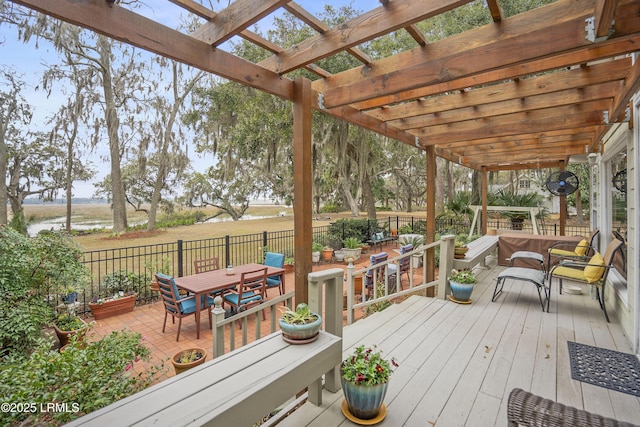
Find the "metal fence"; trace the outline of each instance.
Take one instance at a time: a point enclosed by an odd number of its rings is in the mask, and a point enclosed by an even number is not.
[[[159,271],[163,271],[170,275],[179,277],[194,273],[193,260],[218,257],[220,267],[256,262],[263,263],[264,253],[268,251],[283,253],[287,259],[292,259],[294,254],[294,230],[287,230],[234,236],[228,235],[222,237],[138,246],[84,252],[83,262],[91,271],[91,284],[79,296],[80,312],[88,311],[88,304],[92,299],[105,296],[103,283],[106,276],[125,271],[129,273],[128,277],[135,282],[135,287],[138,294],[137,304],[144,304],[157,300],[158,294],[150,290],[149,285],[153,274]],[[377,231],[386,230],[389,234],[394,229],[398,234],[411,233],[424,234],[426,229],[425,220],[420,218],[395,216],[363,221],[362,227],[363,241]],[[333,247],[342,243],[347,226],[342,220],[331,225],[314,227],[312,231],[313,241]],[[450,233],[459,234],[468,233],[470,224],[466,221],[457,221],[450,219],[437,220],[436,232],[440,234]],[[588,227],[566,227],[566,235],[588,235],[590,231]],[[508,221],[491,221],[488,227],[499,229],[512,229]],[[559,234],[559,226],[555,224],[546,224],[546,234]],[[523,230],[532,231],[531,225],[525,221]]]

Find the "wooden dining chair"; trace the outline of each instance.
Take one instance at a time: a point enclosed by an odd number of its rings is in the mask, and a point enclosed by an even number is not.
[[[262,303],[266,297],[266,290],[267,266],[242,273],[239,285],[228,290],[223,297],[223,303],[229,303],[238,312]],[[263,309],[263,319],[267,320],[265,314]]]
[[[182,318],[194,315],[195,318],[196,306],[195,295],[183,296],[179,294],[177,285],[172,277],[156,272],[155,276],[159,286],[159,291],[163,301],[165,309],[165,314],[162,333],[165,333],[166,327],[166,323],[168,315],[172,316],[173,325],[175,322],[175,318],[178,317],[178,328],[176,337],[176,341],[179,341]],[[207,296],[206,298],[202,298],[201,307],[205,308],[213,305],[213,298]],[[212,315],[211,310],[206,310],[209,314],[209,327],[212,328]]]
[[[218,257],[213,257],[211,258],[201,259],[193,261],[195,273],[197,274],[209,271],[218,270],[219,268],[219,262]]]
[[[271,267],[282,268],[284,267],[284,260],[285,256],[281,253],[267,252],[265,255],[265,259],[264,264]],[[280,295],[284,295],[283,279],[282,274],[279,276],[267,277],[266,282],[266,286],[265,297],[267,289],[278,287]]]

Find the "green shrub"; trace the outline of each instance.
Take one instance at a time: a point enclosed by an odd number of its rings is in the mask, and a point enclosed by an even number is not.
[[[139,292],[144,293],[149,286],[150,278],[144,274],[140,274],[124,270],[119,270],[105,275],[102,281],[99,294],[102,298],[111,296],[115,294],[119,291],[123,291],[124,293]]]
[[[43,339],[32,353],[27,357],[4,360],[0,370],[0,392],[5,402],[19,402],[35,404],[38,410],[33,412],[3,412],[0,424],[4,425],[38,421],[51,425],[60,424],[101,408],[143,389],[151,384],[156,374],[164,369],[164,364],[152,367],[138,374],[132,373],[133,363],[142,360],[149,361],[149,349],[142,344],[140,334],[129,331],[114,332],[98,341],[87,344],[73,341],[60,353],[51,349],[51,343]],[[67,404],[68,411],[40,412],[40,405],[46,406],[49,402]]]
[[[341,241],[351,237],[357,238],[359,241],[364,242],[370,238],[370,234],[378,231],[370,227],[369,220],[365,219],[340,219],[329,226],[328,233],[331,236],[337,237]]]
[[[60,233],[51,233],[31,238],[23,235],[8,227],[0,226],[0,291],[0,356],[4,357],[13,354],[24,355],[34,346],[44,325],[53,318],[52,310],[48,305],[45,296],[50,292],[55,295],[66,293],[68,288],[83,289],[88,280],[88,272],[81,262],[82,252],[76,243],[67,235]]]

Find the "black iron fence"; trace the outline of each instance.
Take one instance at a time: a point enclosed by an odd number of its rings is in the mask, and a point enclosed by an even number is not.
[[[88,311],[88,303],[93,299],[106,296],[103,283],[108,276],[123,277],[122,272],[127,272],[128,280],[133,281],[135,289],[138,293],[138,305],[152,302],[158,298],[157,293],[150,290],[150,282],[153,275],[159,271],[178,277],[194,273],[193,260],[218,257],[220,267],[243,264],[251,262],[263,263],[264,252],[271,251],[285,254],[285,262],[293,260],[294,250],[294,230],[287,230],[234,236],[228,235],[221,237],[138,246],[90,251],[85,252],[83,261],[91,273],[91,284],[79,294],[80,312]],[[382,230],[390,234],[425,234],[425,219],[395,216],[370,220],[360,220],[357,230],[363,243],[373,234]],[[314,227],[312,231],[314,241],[336,249],[341,247],[342,241],[354,230],[347,221],[341,220],[327,226]],[[470,224],[466,221],[456,221],[452,219],[437,220],[436,232],[440,234],[461,234],[468,233]],[[566,227],[566,235],[588,235],[590,231],[588,227]],[[511,224],[507,221],[492,221],[488,227],[499,229],[511,229]],[[546,224],[545,234],[559,234],[559,225]],[[523,230],[532,232],[532,226],[525,221]]]

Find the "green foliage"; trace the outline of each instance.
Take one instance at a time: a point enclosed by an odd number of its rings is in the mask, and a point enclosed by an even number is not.
[[[341,367],[341,376],[351,383],[358,385],[371,385],[380,384],[388,382],[394,368],[398,366],[397,362],[392,358],[390,362],[382,357],[382,351],[375,351],[377,347],[375,346],[367,348],[360,346],[355,349],[354,353],[342,362]]]
[[[156,223],[156,228],[168,228],[196,224],[206,220],[206,214],[200,210],[192,210],[194,211],[174,212],[166,213],[160,216]],[[128,230],[147,230],[147,224],[145,223],[134,226],[128,228]]]
[[[203,357],[203,353],[201,351],[194,349],[190,350],[185,350],[181,352],[178,358],[178,362],[181,363],[191,363],[196,361],[202,358]]]
[[[354,237],[349,237],[344,240],[344,247],[347,249],[356,249],[361,247],[362,246],[362,242],[358,238]]]
[[[39,344],[29,356],[4,360],[0,372],[0,392],[5,402],[23,402],[34,403],[38,408],[51,402],[67,403],[70,407],[68,412],[21,412],[3,413],[2,424],[19,424],[31,416],[30,421],[40,421],[48,425],[65,423],[84,414],[94,411],[141,390],[151,384],[155,376],[164,366],[155,366],[138,374],[133,374],[132,369],[135,361],[149,360],[149,349],[142,344],[140,334],[129,331],[118,331],[94,343],[73,342],[59,353],[50,349],[52,345],[46,340],[40,340]]]
[[[144,274],[140,274],[124,270],[118,270],[104,276],[100,289],[99,296],[102,298],[111,297],[121,291],[126,294],[130,294],[134,292],[144,292],[149,285],[150,278]]]
[[[88,325],[79,318],[75,315],[70,313],[65,313],[59,315],[55,320],[56,326],[62,331],[74,331],[82,328]]]
[[[339,206],[334,202],[328,201],[330,202],[325,202],[323,206],[320,209],[320,213],[335,213],[339,212]]]
[[[471,270],[460,270],[452,269],[450,275],[449,280],[459,283],[466,284],[474,284],[477,282],[477,278]]]
[[[0,226],[0,296],[0,354],[5,355],[15,353],[24,355],[33,347],[40,336],[42,327],[52,318],[52,313],[43,296],[50,291],[57,295],[66,294],[69,290],[83,289],[88,280],[88,273],[81,261],[82,253],[77,244],[67,235],[60,233],[51,233],[30,238],[6,226]]]
[[[318,242],[313,242],[312,245],[312,252],[321,252],[323,249],[323,244]]]
[[[369,234],[376,231],[371,229],[368,219],[340,219],[330,225],[328,229],[328,234],[342,240],[352,237],[356,238],[361,242],[369,239]]]
[[[311,323],[315,322],[318,318],[317,314],[312,312],[306,303],[301,303],[296,306],[296,310],[294,311],[287,308],[284,309],[281,318],[285,323],[296,325],[302,325]]]

